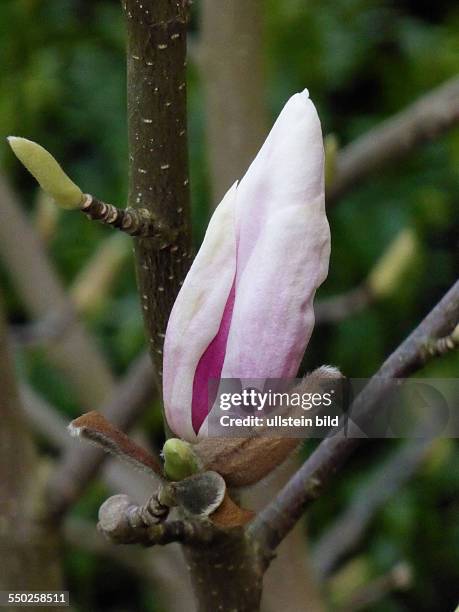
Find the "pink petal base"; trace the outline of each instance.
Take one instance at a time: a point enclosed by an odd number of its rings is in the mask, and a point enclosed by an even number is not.
[[[235,286],[234,282],[226,303],[218,333],[209,345],[199,361],[196,370],[193,383],[192,416],[192,423],[195,433],[198,434],[200,428],[207,416],[210,408],[215,398],[209,398],[208,383],[211,378],[219,379],[220,377],[225,357],[227,341],[231,322],[235,298]]]

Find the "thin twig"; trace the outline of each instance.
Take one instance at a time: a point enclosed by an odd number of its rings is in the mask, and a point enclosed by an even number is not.
[[[150,211],[144,208],[118,208],[111,204],[104,202],[89,194],[85,194],[84,199],[81,205],[81,210],[89,219],[97,221],[130,235],[145,238],[155,238],[158,242],[158,248],[163,249],[173,244],[177,237],[178,232],[168,227],[155,215]]]
[[[414,150],[421,144],[439,137],[459,121],[459,78],[455,77],[425,95],[402,111],[377,126],[338,152],[332,183],[327,193],[327,205],[331,204],[380,166],[398,159]]]
[[[275,549],[301,516],[307,506],[318,497],[324,487],[353,450],[358,446],[360,440],[355,437],[343,437],[336,435],[324,440],[275,498],[258,516],[249,528],[251,535],[259,541],[268,563]],[[369,415],[391,384],[393,378],[408,376],[425,364],[429,357],[424,348],[428,339],[441,337],[455,328],[459,319],[459,280],[442,299],[403,343],[389,357],[352,404],[350,414]]]

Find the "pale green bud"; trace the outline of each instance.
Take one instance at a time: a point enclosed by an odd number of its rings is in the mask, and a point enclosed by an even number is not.
[[[172,438],[167,440],[163,447],[164,467],[165,475],[171,480],[178,481],[188,477],[198,472],[200,468],[200,462],[190,443],[176,438]]]
[[[49,194],[56,202],[61,207],[67,209],[74,209],[79,208],[82,203],[84,197],[81,190],[65,173],[54,157],[45,149],[40,145],[32,141],[18,137],[9,137],[8,141],[13,151],[17,157],[26,168],[35,178],[43,190]]]

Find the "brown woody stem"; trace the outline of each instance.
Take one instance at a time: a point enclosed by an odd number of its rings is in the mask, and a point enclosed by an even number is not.
[[[91,219],[102,223],[108,225],[132,236],[138,236],[146,238],[153,238],[157,243],[158,248],[163,249],[172,244],[176,237],[176,232],[167,227],[149,210],[142,208],[137,209],[129,207],[124,209],[118,208],[111,204],[102,201],[89,194],[85,194],[83,202],[81,206],[81,211]]]
[[[190,229],[186,107],[186,41],[189,0],[172,1],[168,0],[123,0],[127,29],[128,47],[127,51],[129,174],[129,207],[151,214],[153,219],[161,218],[163,232],[167,230],[174,239],[167,248],[159,249],[155,237],[138,235],[135,242],[135,250],[138,284],[149,345],[157,376],[162,374],[162,350],[165,330],[172,306],[190,263]]]
[[[163,518],[167,515],[167,509],[158,502],[156,497],[152,498],[143,506],[137,506],[125,495],[115,495],[104,502],[99,511],[99,518],[98,529],[115,544],[132,544],[137,543],[146,546],[162,545],[174,542],[191,543],[198,542],[202,544],[211,540],[216,532],[214,528],[209,521],[187,520],[177,520],[162,522]]]

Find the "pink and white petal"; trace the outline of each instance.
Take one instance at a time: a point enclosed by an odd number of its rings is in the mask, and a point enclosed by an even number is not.
[[[307,215],[304,207],[294,206],[280,211],[266,224],[238,281],[230,333],[228,339],[222,377],[279,378],[295,377],[314,326],[313,300],[317,288],[323,281],[326,275],[330,248],[329,229],[323,209],[323,201],[310,202]]]
[[[281,112],[262,147],[237,187],[236,223],[238,238],[238,277],[242,274],[251,253],[264,229],[264,225],[278,212],[293,205],[299,206],[307,216],[309,206],[318,199],[324,198],[324,156],[322,132],[319,118],[314,105],[310,99],[308,91],[304,90],[290,98]]]
[[[181,438],[191,441],[197,439],[193,426],[192,411],[193,389],[196,370],[202,357],[221,329],[222,320],[234,282],[236,266],[235,209],[237,184],[233,184],[215,211],[211,219],[202,245],[187,275],[173,307],[167,327],[164,348],[163,383],[164,401],[166,417],[170,427]],[[215,358],[225,358],[218,346]]]
[[[330,234],[325,212],[323,167],[324,163],[323,143],[319,117],[306,91],[292,97],[285,106],[257,157],[238,186],[236,209],[236,230],[238,238],[236,287],[236,296],[222,377],[249,377],[254,378],[295,376],[314,326],[313,301],[315,291],[327,276],[330,248]]]

